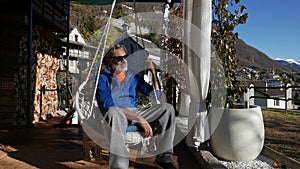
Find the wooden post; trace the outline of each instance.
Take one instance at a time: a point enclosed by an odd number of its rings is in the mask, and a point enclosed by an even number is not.
[[[33,26],[32,28],[33,22],[33,0],[28,0],[30,1],[29,5],[28,22],[28,56],[27,75],[27,114],[26,112],[27,120],[27,125],[28,127],[32,127],[33,125],[33,119],[32,100],[32,71],[31,73],[32,65],[32,38]]]
[[[68,22],[67,25],[67,46],[66,51],[67,63],[66,78],[66,87],[67,95],[66,93],[67,98],[66,103],[66,107],[69,108],[69,95],[70,97],[69,88],[69,51],[70,45],[69,41],[70,27],[70,10],[69,11],[68,9],[67,22]],[[70,1],[68,0],[68,4],[69,10],[70,8]]]

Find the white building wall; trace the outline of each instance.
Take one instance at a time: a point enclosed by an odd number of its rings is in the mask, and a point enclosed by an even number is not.
[[[267,108],[283,109],[285,109],[285,101],[283,100],[267,99]],[[280,98],[283,99],[285,98]]]
[[[72,41],[78,42],[81,43],[86,44],[85,40],[83,38],[77,29],[78,28],[74,28],[70,33],[69,36],[69,40]]]

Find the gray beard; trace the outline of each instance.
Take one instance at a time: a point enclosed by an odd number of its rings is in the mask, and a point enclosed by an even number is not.
[[[128,66],[127,62],[123,62],[125,61],[121,62],[121,64],[116,65],[112,65],[112,66],[115,71],[124,72],[128,70]]]

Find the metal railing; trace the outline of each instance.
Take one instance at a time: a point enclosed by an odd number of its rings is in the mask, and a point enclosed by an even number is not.
[[[300,90],[300,86],[292,86],[288,85],[286,86],[277,87],[269,86],[263,86],[265,87],[257,86],[250,86],[248,87],[249,91],[251,89],[265,89],[264,91],[268,90],[269,89],[277,89],[284,90],[284,98],[279,97],[265,96],[250,96],[249,99],[255,98],[266,99],[280,100],[285,101],[285,108],[287,111],[288,106],[287,105],[289,101],[293,101],[295,104],[295,102],[299,102],[299,106],[300,104],[300,99],[291,98],[293,97],[292,93],[291,92],[291,97],[288,97],[287,92],[288,89],[297,89],[299,88]],[[299,93],[300,95],[300,91],[299,89]]]

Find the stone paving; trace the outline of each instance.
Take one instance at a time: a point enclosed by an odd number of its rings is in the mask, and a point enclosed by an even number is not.
[[[83,168],[87,169],[100,168],[108,168],[108,159],[107,155],[102,161],[89,161],[83,160],[82,135],[82,130],[80,126],[76,126],[63,128],[54,128],[53,125],[59,123],[62,119],[62,117],[52,117],[52,118],[36,123],[33,128],[0,129],[0,169],[33,169],[37,168],[50,169],[65,169],[70,168],[79,169]],[[179,168],[187,169],[212,168],[205,160],[192,150],[183,142],[180,142],[174,149],[174,161],[178,169]],[[130,165],[130,169],[136,168],[149,169],[160,168],[154,164],[154,158],[149,157],[144,159],[131,159]]]

